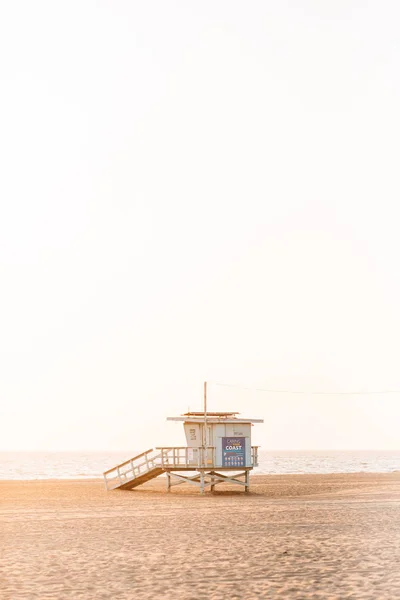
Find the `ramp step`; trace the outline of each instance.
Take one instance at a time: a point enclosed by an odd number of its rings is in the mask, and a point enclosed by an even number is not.
[[[149,481],[159,476],[163,472],[163,468],[156,467],[138,477],[136,477],[129,481],[118,486],[113,489],[132,489]]]

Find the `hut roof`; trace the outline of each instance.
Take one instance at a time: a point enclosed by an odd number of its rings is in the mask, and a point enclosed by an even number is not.
[[[232,418],[239,414],[239,412],[208,412],[207,410],[207,417],[220,417],[218,418],[228,417]],[[183,416],[194,417],[203,417],[204,419],[204,412],[188,412],[183,414]]]
[[[206,416],[208,424],[215,423],[264,423],[263,419],[237,418],[238,412],[207,412]],[[167,420],[171,421],[175,421],[197,423],[204,423],[204,412],[189,412],[177,417],[167,417]]]

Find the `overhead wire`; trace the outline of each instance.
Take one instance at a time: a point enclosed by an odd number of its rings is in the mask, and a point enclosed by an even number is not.
[[[248,386],[244,386],[237,384],[233,384],[210,381],[208,383],[216,386],[234,388],[244,390],[260,392],[280,394],[288,394],[311,395],[373,395],[396,394],[400,394],[400,390],[383,390],[361,391],[314,391],[296,390],[278,389],[260,388]]]

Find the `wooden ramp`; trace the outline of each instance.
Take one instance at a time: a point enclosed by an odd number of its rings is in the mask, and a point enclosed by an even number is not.
[[[117,489],[131,489],[144,483],[158,476],[163,473],[163,469],[159,467],[151,468],[147,473],[143,473],[143,474],[135,477],[125,483],[116,486]]]
[[[161,465],[161,453],[156,453],[151,449],[130,459],[105,472],[104,475],[105,485],[107,490],[121,489],[125,490],[134,488],[160,475],[164,470]]]

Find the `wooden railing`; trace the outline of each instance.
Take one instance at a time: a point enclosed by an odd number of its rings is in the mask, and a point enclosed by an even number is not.
[[[251,466],[254,467],[258,466],[258,450],[259,446],[252,446],[251,449]]]
[[[175,447],[158,447],[157,450],[159,450],[161,454],[161,464],[162,468],[169,468],[182,467],[182,468],[214,466],[216,462],[215,459],[215,452],[216,448],[210,446],[206,450],[205,448]]]
[[[103,473],[106,487],[106,489],[111,489],[146,473],[153,468],[160,466],[160,454],[152,454],[154,449],[150,449],[134,457]]]

